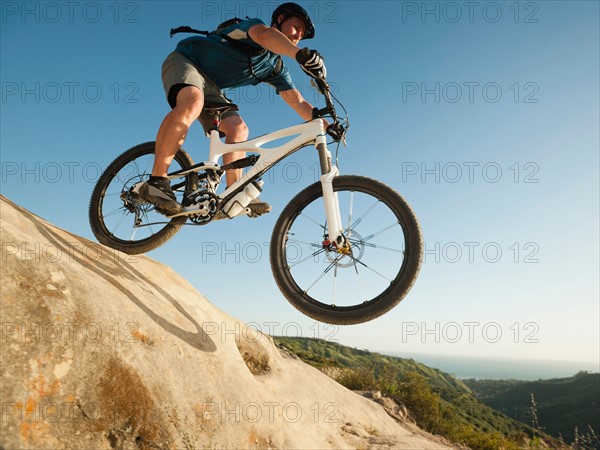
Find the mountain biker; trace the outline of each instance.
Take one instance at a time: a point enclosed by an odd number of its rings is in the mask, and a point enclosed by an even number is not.
[[[182,206],[177,202],[166,176],[168,168],[178,150],[183,144],[189,128],[196,119],[200,120],[206,132],[212,125],[212,119],[203,108],[205,104],[216,105],[230,105],[233,109],[223,113],[219,130],[226,134],[225,143],[243,142],[248,139],[248,128],[237,111],[237,107],[221,93],[222,89],[252,85],[262,82],[272,85],[288,105],[306,120],[311,120],[313,106],[303,98],[295,86],[288,71],[278,55],[294,58],[305,72],[315,78],[326,77],[326,70],[323,59],[317,51],[297,47],[300,40],[313,38],[315,34],[314,25],[304,8],[294,3],[283,3],[274,10],[270,28],[260,19],[247,19],[226,27],[217,34],[190,37],[179,42],[175,51],[168,55],[162,67],[162,77],[167,99],[172,109],[166,116],[158,130],[152,176],[140,189],[142,199],[154,205],[163,213],[175,214],[181,211]],[[271,210],[270,204],[255,199],[249,206],[256,215],[267,213]],[[242,169],[229,169],[226,174],[227,188],[241,177]],[[223,155],[223,163],[228,164],[245,156],[245,152],[235,152]]]

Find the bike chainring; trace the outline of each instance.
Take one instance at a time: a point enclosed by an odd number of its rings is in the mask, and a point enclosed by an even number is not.
[[[200,191],[195,193],[186,199],[185,206],[192,206],[198,208],[198,213],[189,215],[187,216],[194,225],[204,225],[212,221],[218,212],[219,200],[215,194],[209,191]]]

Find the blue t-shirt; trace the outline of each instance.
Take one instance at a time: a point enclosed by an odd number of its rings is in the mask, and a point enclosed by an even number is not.
[[[200,68],[220,89],[226,89],[252,85],[260,82],[251,73],[248,61],[248,54],[240,50],[232,48],[225,39],[215,34],[211,34],[205,37],[201,36],[190,37],[179,42],[176,51],[184,55]],[[279,73],[273,74],[278,55],[266,50],[265,53],[260,55],[251,57],[252,68],[256,76],[262,81],[274,86],[277,93],[295,88],[288,69],[282,64]],[[223,29],[219,33],[259,49],[263,48],[249,37],[248,30],[258,24],[267,25],[259,19],[248,19]]]

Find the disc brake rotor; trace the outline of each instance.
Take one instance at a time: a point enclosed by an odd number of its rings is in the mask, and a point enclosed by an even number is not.
[[[361,260],[364,254],[365,248],[362,238],[359,233],[353,230],[348,240],[347,248],[339,248],[333,245],[331,245],[325,253],[326,259],[331,263],[332,263],[339,268],[355,267],[355,260]]]

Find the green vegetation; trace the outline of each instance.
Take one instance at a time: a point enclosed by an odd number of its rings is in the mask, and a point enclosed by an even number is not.
[[[600,374],[581,372],[573,377],[529,382],[510,380],[465,380],[465,382],[483,402],[507,415],[523,422],[531,424],[533,419],[530,408],[532,394],[537,406],[537,420],[543,430],[550,435],[563,438],[566,443],[585,441],[587,448],[600,448],[600,443],[597,435],[600,424]]]
[[[275,341],[311,365],[334,374],[335,380],[352,390],[376,390],[404,405],[410,410],[416,422],[422,429],[445,437],[452,442],[463,444],[475,450],[543,448],[568,448],[564,444],[548,435],[501,413],[491,408],[476,397],[469,386],[450,375],[412,360],[388,356],[348,347],[324,340],[301,338],[275,337]]]

